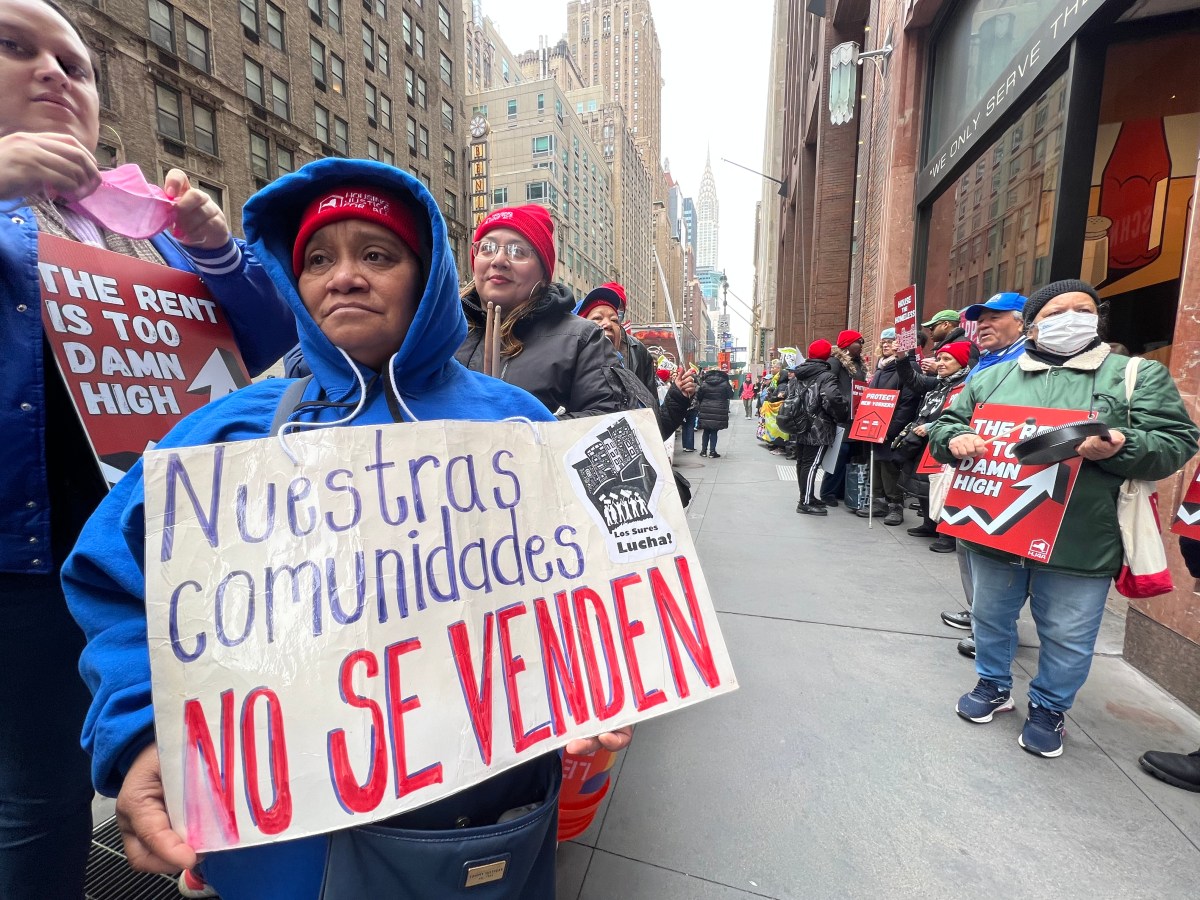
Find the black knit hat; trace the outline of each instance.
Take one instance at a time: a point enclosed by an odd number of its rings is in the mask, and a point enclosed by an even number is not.
[[[1022,315],[1026,324],[1031,324],[1043,307],[1051,300],[1058,296],[1066,293],[1079,292],[1086,294],[1091,297],[1099,308],[1102,301],[1095,289],[1089,283],[1076,279],[1064,279],[1047,285],[1031,295],[1024,306]]]

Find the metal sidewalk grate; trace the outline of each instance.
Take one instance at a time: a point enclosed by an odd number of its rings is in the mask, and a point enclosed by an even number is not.
[[[116,820],[112,818],[96,827],[93,832],[92,844],[87,865],[85,900],[181,900],[175,877],[137,872],[131,869],[123,853],[123,846]]]
[[[776,465],[777,476],[779,480],[787,482],[795,481],[796,477],[796,470],[794,465]]]

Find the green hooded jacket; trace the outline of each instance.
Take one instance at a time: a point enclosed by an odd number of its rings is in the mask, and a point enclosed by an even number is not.
[[[1189,416],[1169,371],[1157,361],[1140,360],[1132,403],[1126,403],[1125,373],[1128,357],[1112,354],[1106,343],[1074,356],[1061,366],[1053,366],[1026,354],[1012,362],[995,366],[972,378],[949,409],[930,427],[929,442],[933,456],[943,463],[956,462],[947,445],[954,437],[971,431],[969,424],[977,403],[1079,410],[1082,417],[1093,408],[1101,421],[1125,435],[1123,450],[1109,459],[1098,462],[1084,460],[1051,555],[1044,568],[1080,576],[1114,577],[1122,566],[1123,556],[1117,517],[1118,490],[1126,479],[1157,481],[1176,473],[1196,453],[1200,432]],[[1038,568],[1044,564],[964,541],[971,550],[995,559]]]

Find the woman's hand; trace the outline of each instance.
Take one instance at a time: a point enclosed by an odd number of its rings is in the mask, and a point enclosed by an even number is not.
[[[965,459],[978,457],[987,453],[987,442],[977,434],[973,432],[969,432],[953,437],[947,447],[956,459]]]
[[[198,861],[197,853],[171,828],[165,804],[157,745],[151,742],[137,757],[127,773],[116,802],[116,817],[122,836],[126,855],[133,868],[142,871],[160,873],[176,873],[185,868],[192,868]]]
[[[1091,436],[1085,439],[1076,449],[1078,454],[1085,459],[1093,461],[1100,461],[1110,458],[1120,452],[1124,445],[1126,440],[1122,432],[1110,428],[1108,440],[1095,436]]]
[[[92,194],[100,184],[100,173],[92,153],[73,137],[60,134],[15,132],[0,138],[0,199],[13,200],[44,195],[51,199],[77,200]]]
[[[692,370],[687,368],[678,367],[675,372],[674,379],[675,383],[681,392],[689,399],[695,395],[697,388]]]
[[[203,249],[216,249],[222,247],[230,240],[231,234],[223,213],[207,193],[191,186],[187,175],[179,169],[171,169],[165,178],[163,188],[168,197],[175,201],[177,217],[172,233],[183,245]]]
[[[913,428],[913,433],[920,437],[926,437],[928,433],[927,424],[921,424]]]
[[[627,726],[616,731],[603,733],[595,737],[576,739],[568,743],[565,748],[566,752],[581,755],[586,755],[602,749],[616,752],[623,749],[631,743],[633,730],[633,726]]]

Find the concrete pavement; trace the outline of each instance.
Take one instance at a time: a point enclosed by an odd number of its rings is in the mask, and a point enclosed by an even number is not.
[[[780,479],[782,460],[756,445],[752,423],[737,415],[720,436],[719,460],[678,457],[696,495],[688,516],[742,689],[734,694],[643,724],[620,761],[607,799],[590,831],[559,848],[559,900],[737,900],[741,898],[960,898],[964,897],[1145,898],[1195,897],[1200,880],[1200,796],[1167,786],[1142,772],[1136,760],[1144,749],[1194,750],[1200,743],[1200,719],[1121,660],[1122,600],[1110,603],[1090,678],[1068,718],[1065,754],[1055,761],[1033,757],[1017,747],[1029,679],[1036,670],[1036,635],[1024,618],[1014,692],[1019,709],[987,725],[973,726],[954,715],[955,700],[977,680],[971,662],[954,652],[961,633],[942,626],[937,612],[962,604],[955,558],[926,551],[928,541],[833,510],[824,519],[795,515],[796,484]]]

